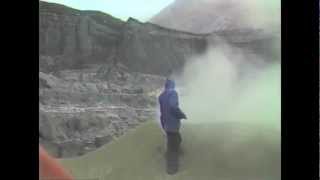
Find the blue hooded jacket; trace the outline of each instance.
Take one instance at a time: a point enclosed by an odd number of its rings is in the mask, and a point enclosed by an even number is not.
[[[175,85],[174,81],[170,80],[166,80],[165,87],[164,91],[163,91],[159,97],[160,110],[161,114],[160,118],[162,127],[165,131],[170,132],[175,132],[179,131],[180,127],[180,120],[182,119],[186,119],[186,117],[184,113],[180,110],[179,105],[178,98],[178,94],[175,90]]]

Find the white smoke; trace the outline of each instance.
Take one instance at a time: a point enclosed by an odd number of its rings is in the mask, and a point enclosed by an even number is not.
[[[280,125],[280,63],[263,65],[253,62],[262,62],[263,60],[257,56],[251,56],[240,50],[225,44],[220,44],[210,48],[204,55],[191,58],[186,66],[182,75],[175,78],[177,82],[180,82],[182,91],[180,94],[180,100],[181,108],[187,113],[188,119],[184,123],[219,123],[230,122],[242,124],[258,124],[262,126],[269,126],[271,123],[273,129],[279,129]]]

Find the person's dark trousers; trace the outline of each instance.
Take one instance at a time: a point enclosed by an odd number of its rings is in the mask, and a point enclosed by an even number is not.
[[[167,136],[167,154],[166,152],[167,158],[167,169],[170,171],[174,171],[174,172],[178,170],[178,159],[180,150],[180,146],[181,142],[182,141],[181,136],[179,132],[166,132]]]

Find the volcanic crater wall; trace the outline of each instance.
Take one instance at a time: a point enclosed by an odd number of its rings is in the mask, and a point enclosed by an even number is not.
[[[56,70],[70,68],[80,68],[86,64],[115,64],[120,63],[127,66],[130,71],[163,75],[167,73],[169,69],[181,69],[189,56],[204,53],[210,43],[216,43],[210,38],[213,36],[219,36],[225,39],[231,44],[243,48],[251,49],[253,51],[268,56],[270,49],[272,46],[273,37],[257,30],[253,30],[244,32],[240,30],[233,30],[208,34],[196,34],[169,29],[150,23],[143,23],[131,18],[124,22],[109,15],[96,11],[83,11],[77,10],[61,5],[39,1],[39,5],[39,39],[40,47],[39,51],[40,57],[40,71],[45,71],[49,69],[48,66],[54,66]]]

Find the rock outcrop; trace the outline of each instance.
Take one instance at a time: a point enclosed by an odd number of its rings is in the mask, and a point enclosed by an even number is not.
[[[242,48],[247,48],[256,53],[266,56],[270,56],[270,51],[274,46],[274,35],[266,33],[257,29],[225,29],[206,34],[195,34],[166,28],[150,23],[143,23],[131,18],[124,22],[104,13],[93,11],[81,11],[73,9],[60,5],[40,1],[40,31],[39,35],[40,43],[40,69],[47,70],[55,70],[65,68],[77,68],[85,66],[87,64],[102,63],[111,65],[120,64],[127,66],[129,71],[134,72],[141,72],[162,75],[166,74],[170,69],[180,70],[191,56],[205,52],[209,43],[217,43],[210,38],[217,35],[226,40],[232,45]]]
[[[84,64],[89,63],[105,62],[112,59],[116,52],[122,32],[123,22],[109,15],[95,11],[83,11],[77,10],[61,5],[39,1],[39,51],[40,55],[55,56],[62,57],[63,62],[56,62],[60,68],[79,67]]]
[[[209,33],[226,31],[240,29],[280,29],[280,14],[281,10],[280,1],[258,1],[244,0],[240,1],[234,0],[174,0],[173,2],[159,12],[148,21],[150,22],[168,28],[195,33],[207,34]]]
[[[156,97],[157,93],[153,93],[158,90],[164,82],[164,78],[159,76],[138,73],[134,74],[123,72],[127,78],[123,78],[116,76],[118,69],[113,67],[113,74],[115,77],[111,78],[107,81],[98,77],[97,74],[99,66],[92,66],[94,67],[78,70],[63,70],[56,74],[39,73],[39,125],[40,141],[55,157],[73,157],[81,155],[96,149],[103,145],[120,136],[144,122],[152,120],[156,117]]]
[[[238,29],[247,28],[253,25],[246,23],[245,18],[247,18],[249,14],[249,9],[243,6],[243,2],[237,3],[237,1],[227,0],[214,0],[216,1],[208,0],[176,0],[149,20],[152,23],[160,25],[167,28],[176,29],[182,31],[197,33],[201,33],[205,34],[233,29]]]
[[[187,58],[191,56],[203,53],[206,49],[207,45],[207,41],[205,36],[182,32],[163,28],[154,24],[146,23],[141,23],[134,19],[130,18],[125,25],[123,37],[119,52],[122,52],[119,58],[123,64],[127,65],[132,71],[156,74],[166,74],[171,68],[176,70],[182,68]]]

